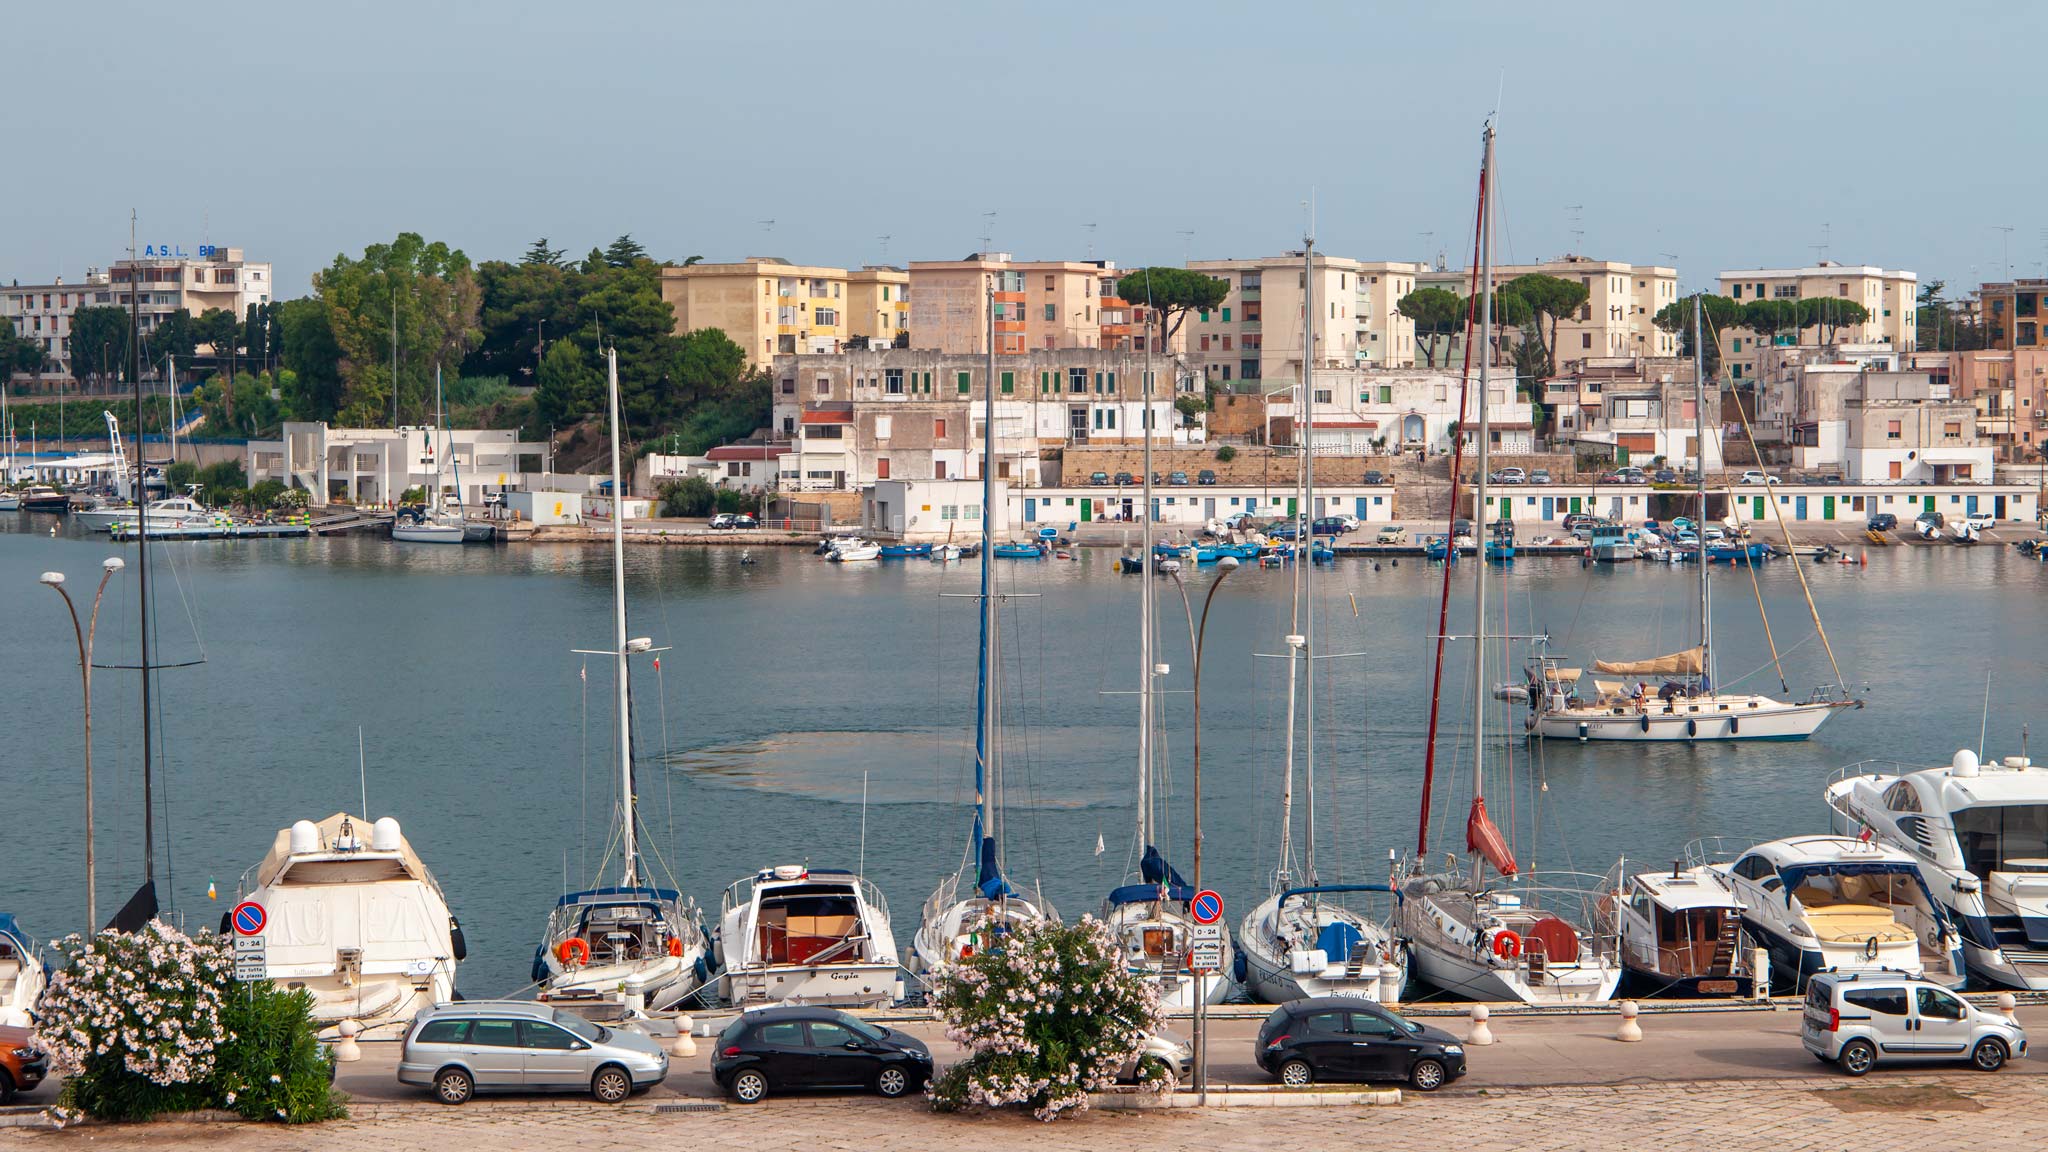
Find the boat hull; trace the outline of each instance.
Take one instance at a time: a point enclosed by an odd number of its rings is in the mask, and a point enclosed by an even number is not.
[[[1554,740],[1685,742],[1752,740],[1806,740],[1843,704],[1836,702],[1789,704],[1764,699],[1756,708],[1748,708],[1746,698],[1726,712],[1711,704],[1701,704],[1699,712],[1662,713],[1660,703],[1653,702],[1645,714],[1627,708],[1619,716],[1610,711],[1548,712],[1534,714],[1527,724],[1531,735]],[[1680,701],[1680,707],[1690,706],[1688,701]]]
[[[727,969],[719,975],[719,991],[728,1003],[739,1006],[769,1004],[796,1004],[854,1008],[877,1008],[890,1006],[901,998],[901,981],[896,964],[851,963],[818,965],[761,965]]]
[[[1622,994],[1646,998],[1708,999],[1727,998],[1752,998],[1756,993],[1754,977],[1747,973],[1719,976],[1673,976],[1632,963],[1624,962],[1625,971],[1619,990]]]
[[[1438,988],[1472,1000],[1527,1003],[1537,1005],[1593,1003],[1611,1000],[1619,984],[1622,970],[1612,966],[1579,967],[1567,969],[1553,981],[1533,986],[1520,978],[1518,969],[1496,968],[1470,956],[1417,943],[1410,946],[1411,968],[1424,981]]]
[[[647,1008],[660,1011],[675,1007],[703,987],[702,974],[708,971],[707,952],[700,941],[677,956],[664,956],[644,961],[561,969],[544,983],[540,997],[551,1000],[596,999],[619,992],[644,997]]]
[[[460,544],[464,542],[466,533],[465,526],[458,524],[394,524],[391,530],[392,540],[413,543],[436,544]]]

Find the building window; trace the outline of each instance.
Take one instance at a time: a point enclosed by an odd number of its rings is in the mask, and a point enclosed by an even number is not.
[[[1582,333],[1582,349],[1591,349],[1591,333]]]
[[[1007,395],[1014,393],[1014,371],[1005,371],[1000,374],[1000,389],[1003,394]]]
[[[1052,274],[1047,274],[1044,278],[1044,287],[1047,292],[1054,291],[1056,287],[1056,277]]]
[[[836,310],[827,308],[819,308],[813,314],[814,324],[821,326],[832,326],[837,324]]]
[[[1328,389],[1315,389],[1313,395],[1314,402],[1318,404],[1328,404],[1332,403],[1332,390]]]
[[[1226,306],[1221,309],[1221,318],[1222,322],[1227,323],[1231,322],[1232,316],[1232,309]]]
[[[961,395],[968,395],[971,389],[970,373],[963,371],[956,373],[957,392]]]
[[[1070,368],[1068,372],[1069,378],[1069,393],[1074,394],[1082,394],[1088,391],[1088,375],[1086,369],[1080,368]]]
[[[934,461],[934,477],[937,479],[947,479],[947,462],[941,459],[938,459]]]
[[[816,378],[815,388],[817,396],[829,396],[831,393],[831,387],[830,378],[825,376],[820,376]]]
[[[946,436],[946,420],[942,418],[934,419],[934,430],[933,435],[935,441],[943,441]]]
[[[780,383],[780,392],[784,395],[793,395],[795,391],[795,382],[793,378],[783,378]]]
[[[1958,440],[1961,436],[1961,421],[1948,421],[1944,423],[1943,436],[1944,440]]]
[[[1896,441],[1902,439],[1902,421],[1898,420],[1890,420],[1887,425],[1887,439]]]
[[[886,457],[878,457],[876,462],[878,479],[890,479],[890,460]]]
[[[884,373],[884,383],[885,393],[889,395],[901,395],[904,391],[904,374],[902,369],[886,369]]]
[[[1046,303],[1043,307],[1043,316],[1046,321],[1055,321],[1057,318],[1057,305],[1053,303]]]

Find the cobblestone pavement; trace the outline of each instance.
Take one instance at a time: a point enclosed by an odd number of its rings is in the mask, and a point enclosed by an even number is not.
[[[2038,1080],[2008,1075],[1880,1075],[1850,1084],[1839,1077],[1447,1092],[1378,1108],[1241,1108],[1200,1112],[1089,1113],[1047,1125],[1012,1115],[937,1116],[915,1101],[888,1103],[866,1098],[779,1100],[763,1106],[702,1112],[657,1112],[649,1102],[611,1108],[585,1102],[483,1101],[464,1106],[368,1104],[347,1121],[296,1130],[222,1122],[174,1122],[141,1127],[86,1126],[68,1130],[0,1129],[0,1149],[63,1152],[87,1149],[205,1149],[209,1152],[327,1152],[338,1147],[374,1147],[380,1152],[476,1152],[574,1145],[580,1152],[674,1146],[753,1152],[801,1147],[810,1152],[914,1152],[921,1149],[1031,1149],[1035,1152],[1155,1152],[1163,1148],[1291,1149],[1341,1147],[1350,1142],[1377,1149],[1456,1147],[1462,1152],[1535,1152],[1584,1148],[1796,1152],[1807,1149],[1925,1152],[2028,1147],[2048,1138],[2048,1109],[2039,1108]]]

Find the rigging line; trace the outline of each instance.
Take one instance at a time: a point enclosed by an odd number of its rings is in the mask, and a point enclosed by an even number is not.
[[[589,868],[588,809],[588,741],[587,737],[588,707],[587,673],[588,663],[586,658],[583,662],[579,678],[581,686],[581,705],[579,743],[582,756],[579,823],[582,876],[587,878],[592,875]]]
[[[1789,687],[1785,678],[1780,657],[1764,605],[1756,570],[1758,564],[1749,557],[1745,548],[1743,567],[1747,569],[1757,603],[1771,657],[1771,666],[1775,671],[1780,682],[1781,692],[1789,693]],[[1733,494],[1731,490],[1730,495],[1731,509],[1733,505]]]
[[[1836,657],[1828,640],[1802,566],[1798,565],[1790,528],[1784,520],[1780,499],[1766,499],[1782,532],[1787,550],[1792,553],[1794,571],[1833,672],[1835,685],[1842,688],[1846,696],[1846,688]],[[1738,395],[1735,406],[1744,428],[1746,437],[1753,446],[1755,442],[1751,427]],[[1718,332],[1708,321],[1710,330],[1718,342]],[[1766,497],[1774,497],[1778,495],[1766,486]],[[1704,321],[1706,309],[1700,306],[1699,312]],[[1702,446],[1701,455],[1703,460],[1704,450]]]
[[[675,816],[673,803],[670,735],[666,715],[665,679],[658,656],[653,662],[657,681],[657,707],[662,739],[661,765],[666,807],[668,839],[671,847],[675,846]]]

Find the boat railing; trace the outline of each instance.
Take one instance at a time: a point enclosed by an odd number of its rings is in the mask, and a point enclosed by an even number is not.
[[[878,886],[864,876],[856,878],[857,886],[863,900],[885,924],[889,922],[890,915],[886,899]]]

